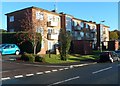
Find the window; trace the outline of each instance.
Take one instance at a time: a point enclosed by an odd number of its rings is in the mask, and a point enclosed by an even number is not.
[[[48,21],[53,21],[53,16],[48,16]]]
[[[10,22],[12,22],[14,21],[14,16],[10,16],[10,20],[9,18]]]
[[[37,33],[41,33],[42,36],[44,34],[44,30],[41,26],[40,28],[37,28],[36,31]]]
[[[14,48],[15,46],[16,45],[11,45],[11,48]]]
[[[58,22],[59,21],[59,17],[56,17],[56,22]]]
[[[77,22],[74,21],[74,26],[77,26]]]
[[[48,50],[52,50],[53,48],[53,42],[49,41],[48,42]]]
[[[87,24],[86,23],[86,28],[90,28],[91,27]]]
[[[9,29],[9,32],[14,32],[14,29]]]
[[[72,21],[72,26],[74,26],[74,21]]]
[[[36,13],[36,19],[38,19],[43,20],[44,16],[42,12],[38,11]]]
[[[49,34],[54,33],[55,33],[54,29],[49,28],[48,31]]]
[[[56,21],[56,17],[53,16],[53,22],[55,22]]]
[[[50,15],[48,17],[48,21],[58,22],[59,21],[59,17]]]
[[[84,26],[84,23],[82,22],[81,21],[80,25],[83,29]]]
[[[84,33],[82,32],[80,32],[81,37],[84,37]]]

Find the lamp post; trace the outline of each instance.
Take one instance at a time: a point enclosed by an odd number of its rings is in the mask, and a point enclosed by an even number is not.
[[[102,53],[102,47],[103,35],[103,24],[102,23],[106,21],[104,20],[102,21],[100,21],[100,49]]]

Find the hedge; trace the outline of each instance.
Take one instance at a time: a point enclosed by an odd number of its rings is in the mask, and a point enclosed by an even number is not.
[[[39,55],[30,54],[26,53],[22,54],[20,59],[24,61],[35,62],[44,62],[44,58]]]
[[[2,44],[6,43],[13,44],[17,44],[19,47],[22,53],[25,52],[29,53],[33,53],[33,46],[31,42],[29,40],[25,41],[21,44],[18,43],[22,41],[25,40],[21,38],[19,41],[17,36],[16,38],[17,33],[19,37],[21,33],[22,34],[26,34],[23,36],[27,36],[26,33],[18,32],[20,33],[12,32],[2,32],[4,33],[0,33],[0,37],[1,35],[0,39],[0,43],[4,43]],[[41,43],[42,37],[40,37],[40,41],[38,42],[36,51],[39,52],[41,49]],[[41,36],[40,33],[39,35]],[[2,39],[1,40],[1,38],[2,38]]]

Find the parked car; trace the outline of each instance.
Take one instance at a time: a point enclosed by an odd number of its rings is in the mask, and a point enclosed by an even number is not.
[[[116,50],[115,53],[117,53],[120,59],[120,50]]]
[[[118,54],[113,51],[105,51],[101,53],[100,56],[99,62],[103,62],[110,61],[110,62],[119,61],[119,57]]]
[[[0,44],[0,55],[13,54],[19,55],[20,54],[20,50],[18,46],[15,44]]]

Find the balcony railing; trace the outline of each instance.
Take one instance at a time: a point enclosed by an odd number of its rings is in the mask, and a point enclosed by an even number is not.
[[[50,33],[52,34],[47,34],[47,38],[50,40],[58,40],[58,34]]]
[[[91,32],[96,32],[96,30],[95,29],[91,29]]]
[[[48,26],[52,27],[51,26],[53,27],[58,26],[58,22],[49,21],[48,24]]]
[[[98,39],[94,38],[91,38],[91,40],[95,40],[94,41]]]

